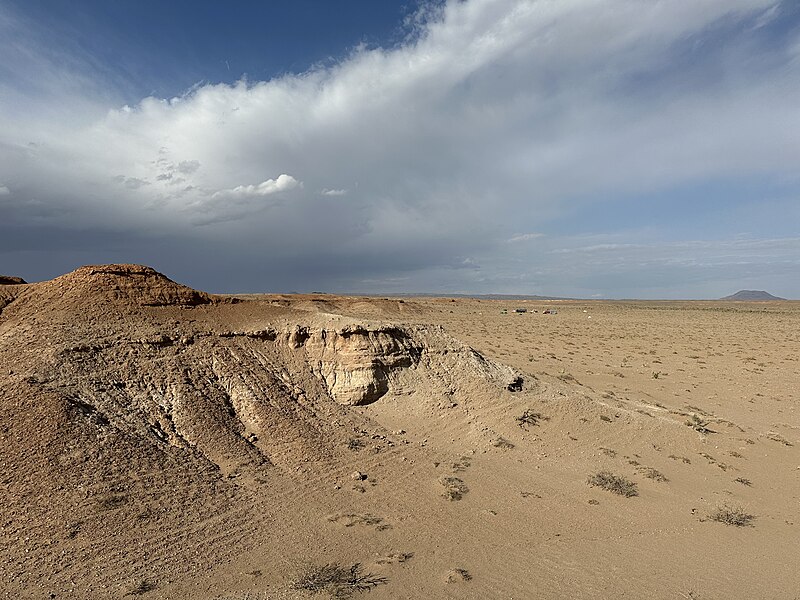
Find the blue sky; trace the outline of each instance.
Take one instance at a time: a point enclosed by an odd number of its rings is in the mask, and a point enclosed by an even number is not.
[[[267,291],[523,293],[587,297],[715,298],[746,287],[800,299],[800,4],[770,0],[681,0],[647,3],[630,0],[513,0],[245,3],[0,0],[0,221],[0,271],[34,280],[49,278],[89,262],[138,262],[151,265],[177,280],[211,291]]]

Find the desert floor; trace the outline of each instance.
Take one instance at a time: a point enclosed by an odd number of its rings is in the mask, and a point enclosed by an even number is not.
[[[370,405],[311,409],[314,418],[327,420],[307,445],[288,422],[269,450],[273,466],[263,470],[228,467],[235,453],[181,464],[128,441],[98,443],[109,420],[125,432],[123,409],[106,407],[107,418],[96,417],[65,446],[57,440],[73,427],[67,417],[36,412],[73,377],[75,389],[92,378],[61,365],[44,383],[36,360],[61,342],[51,334],[30,357],[17,346],[50,316],[13,314],[14,300],[0,316],[3,395],[0,557],[5,565],[0,590],[8,598],[223,598],[228,599],[358,597],[375,599],[471,598],[800,599],[800,303],[540,301],[416,298],[352,298],[319,296],[240,296],[241,302],[210,308],[146,307],[147,336],[193,326],[219,330],[268,323],[316,323],[327,320],[424,326],[466,343],[491,361],[515,368],[525,381],[518,393],[477,383],[459,387],[460,371],[454,371],[451,389],[436,383],[450,376],[442,371],[416,376],[422,364],[392,376],[388,393]],[[297,584],[315,565],[356,565],[376,586],[368,591],[330,586],[316,594]],[[636,495],[620,495],[589,484],[589,478],[604,470],[634,483]],[[135,341],[142,323],[120,317],[127,325],[102,334]],[[155,369],[174,348],[152,341],[146,364]],[[293,399],[310,397],[318,383],[296,380]],[[208,346],[218,370],[221,349]],[[198,447],[215,447],[198,433]],[[52,330],[68,331],[64,318]],[[98,330],[95,322],[75,335]],[[221,332],[225,344],[235,334]]]

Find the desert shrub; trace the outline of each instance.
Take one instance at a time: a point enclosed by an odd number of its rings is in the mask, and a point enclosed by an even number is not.
[[[738,477],[734,479],[734,481],[749,487],[752,486],[752,482],[749,479],[741,477]]]
[[[685,464],[691,464],[691,460],[688,458],[671,454],[668,457],[668,458],[679,461],[683,462]]]
[[[595,487],[599,487],[610,492],[627,497],[638,496],[638,488],[636,483],[631,481],[624,477],[616,475],[608,471],[601,471],[589,477],[588,484]]]
[[[644,476],[655,481],[664,483],[669,481],[667,477],[662,473],[656,469],[651,467],[642,467],[637,470]]]
[[[526,429],[530,426],[534,426],[538,425],[540,421],[549,419],[540,413],[527,409],[520,416],[516,417],[516,421],[519,427]]]
[[[308,591],[314,594],[326,592],[333,598],[338,599],[350,598],[355,592],[368,591],[379,585],[387,583],[387,578],[363,572],[361,565],[357,563],[349,567],[343,566],[337,563],[331,563],[323,565],[312,565],[302,574],[298,578],[292,585],[293,589]]]
[[[746,512],[742,507],[732,507],[727,505],[723,505],[718,507],[708,516],[711,520],[729,525],[738,527],[751,526],[755,516]]]

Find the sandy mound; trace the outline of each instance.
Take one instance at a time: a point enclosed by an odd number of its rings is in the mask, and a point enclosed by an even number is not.
[[[129,264],[116,264],[114,265],[84,266],[70,273],[52,280],[36,284],[31,293],[32,297],[39,301],[52,303],[51,306],[63,306],[70,308],[78,304],[93,304],[120,303],[124,306],[193,306],[210,303],[212,299],[206,294],[176,283],[149,267]]]

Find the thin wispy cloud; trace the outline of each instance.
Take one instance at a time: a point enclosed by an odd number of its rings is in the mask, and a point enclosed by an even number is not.
[[[346,189],[323,189],[320,193],[321,195],[331,197],[345,196],[348,193]]]
[[[634,212],[640,218],[672,201],[668,191],[678,188],[727,213],[755,214],[764,240],[788,236],[788,219],[757,212],[772,182],[781,182],[784,207],[800,193],[795,156],[800,155],[800,69],[798,32],[780,25],[787,5],[773,0],[638,3],[625,1],[455,0],[425,7],[407,22],[407,41],[384,48],[357,46],[343,60],[268,80],[246,79],[232,83],[201,83],[172,98],[149,97],[114,103],[125,94],[114,73],[76,50],[0,9],[0,53],[9,58],[0,72],[0,189],[15,189],[0,206],[0,226],[35,234],[42,220],[29,199],[60,209],[59,235],[50,235],[29,267],[37,274],[53,268],[47,253],[83,257],[68,231],[113,231],[131,240],[133,259],[151,262],[200,285],[212,281],[220,288],[345,289],[399,280],[411,291],[455,290],[614,295],[613,289],[588,286],[584,278],[544,280],[557,260],[566,274],[577,250],[560,243],[588,230],[613,239],[615,257],[635,258],[640,240],[623,239]],[[757,182],[750,196],[702,198],[700,185],[725,182]],[[685,229],[653,219],[651,236],[668,242],[697,239],[687,213]],[[679,289],[692,267],[669,274],[659,290]],[[21,257],[11,242],[0,243],[0,260],[11,267]],[[731,238],[738,231],[732,223],[713,225],[712,238]],[[141,235],[160,235],[164,245],[138,244]],[[625,290],[636,290],[636,273],[630,272]],[[119,255],[97,247],[98,260]],[[209,253],[203,268],[200,272],[196,254]]]
[[[510,243],[516,243],[525,242],[533,240],[538,239],[545,235],[542,233],[523,233],[521,234],[516,234],[509,238],[508,241]]]

